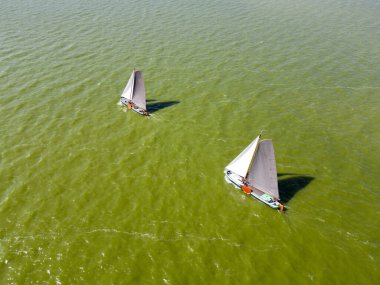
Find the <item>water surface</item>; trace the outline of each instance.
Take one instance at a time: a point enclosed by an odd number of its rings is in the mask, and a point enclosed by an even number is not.
[[[379,222],[380,193],[378,176],[379,162],[380,47],[379,43],[380,9],[378,1],[365,0],[311,1],[290,0],[140,1],[3,1],[0,20],[0,147],[0,284],[232,284],[375,284],[380,277]],[[223,180],[223,168],[264,129],[264,138],[272,138],[275,146],[280,191],[288,210],[284,216],[245,196]],[[148,98],[153,117],[149,119],[122,110],[116,104],[134,66],[143,70]]]

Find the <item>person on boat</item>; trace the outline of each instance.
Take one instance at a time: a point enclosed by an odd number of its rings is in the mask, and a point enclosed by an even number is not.
[[[243,176],[241,180],[244,186],[245,184],[247,187],[248,182],[247,181]]]
[[[135,107],[133,102],[132,101],[128,101],[127,108],[130,109],[131,109]]]

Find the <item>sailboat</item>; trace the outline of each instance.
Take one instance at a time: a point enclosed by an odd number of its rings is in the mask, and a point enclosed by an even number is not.
[[[145,87],[141,71],[136,71],[134,68],[126,86],[121,96],[120,100],[120,104],[126,106],[136,112],[140,114],[146,116],[151,115],[147,112],[146,105]]]
[[[255,198],[274,209],[279,209],[282,213],[284,206],[278,201],[280,200],[278,187],[276,166],[274,150],[272,140],[260,140],[261,136],[261,132],[260,135],[253,140],[233,161],[226,166],[224,171],[226,181],[233,184],[244,191],[246,194]]]

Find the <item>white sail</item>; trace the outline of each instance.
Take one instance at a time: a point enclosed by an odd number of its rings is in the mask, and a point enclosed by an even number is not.
[[[134,88],[132,98],[132,102],[137,106],[145,110],[146,110],[146,105],[145,88],[143,79],[141,71],[136,71],[135,73]]]
[[[259,140],[260,136],[257,137],[257,138],[253,140],[251,144],[246,147],[230,164],[229,163],[225,169],[233,172],[243,177],[246,177],[249,168],[251,164],[252,159],[255,153]]]
[[[134,69],[127,84],[121,96],[123,98],[125,98],[129,100],[133,100],[132,99],[134,88],[135,74],[135,70]]]
[[[258,147],[257,152],[254,158],[247,177],[247,180],[251,186],[263,192],[268,194],[277,199],[279,199],[279,194],[277,178],[277,174],[275,157],[273,145],[271,140],[264,140],[259,143]]]

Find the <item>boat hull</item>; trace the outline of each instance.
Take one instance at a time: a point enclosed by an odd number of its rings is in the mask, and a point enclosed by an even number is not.
[[[261,202],[274,209],[279,209],[279,207],[280,207],[278,202],[274,201],[273,197],[270,197],[270,196],[266,194],[260,195],[256,195],[255,193],[251,192],[250,195]],[[269,200],[264,197],[266,197],[265,195],[269,196],[271,200],[267,201]]]
[[[229,171],[225,171],[225,175],[228,181],[229,181],[236,186],[241,189],[241,187],[245,184],[242,181],[242,177],[233,173]]]
[[[141,115],[145,116],[149,116],[151,115],[144,110],[145,109],[137,108],[131,108],[133,111]]]
[[[122,97],[120,100],[121,105],[124,106],[128,107],[129,108],[133,111],[141,115],[146,116],[150,116],[150,114],[145,110],[141,108],[135,107],[131,107],[131,109],[128,105],[128,100]]]
[[[274,209],[279,209],[281,204],[278,202],[274,200],[274,198],[269,195],[255,189],[248,193],[241,187],[245,186],[244,182],[243,184],[243,177],[240,176],[231,172],[232,171],[224,171],[226,179],[239,188],[249,195],[261,202]],[[244,188],[248,188],[250,187],[246,187]]]

